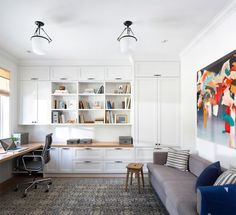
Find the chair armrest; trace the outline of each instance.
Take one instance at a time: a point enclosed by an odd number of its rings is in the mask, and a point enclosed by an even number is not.
[[[26,155],[22,156],[22,162],[24,166],[25,170],[30,171],[28,172],[34,171],[38,171],[42,169],[43,169],[44,165],[44,160],[42,156],[41,155],[37,155],[33,154],[34,155]],[[27,158],[32,158],[32,161],[30,162],[34,162],[38,157],[41,161],[41,165],[39,167],[29,166],[28,161],[27,163]]]
[[[153,163],[156,164],[162,165],[166,164],[167,158],[167,156],[168,152],[160,151],[154,151],[153,154]]]
[[[209,186],[199,187],[197,190],[197,209],[198,213],[202,215],[212,214],[226,214],[224,215],[232,214],[236,214],[236,203],[235,205],[236,199],[236,185],[225,185],[221,186]]]

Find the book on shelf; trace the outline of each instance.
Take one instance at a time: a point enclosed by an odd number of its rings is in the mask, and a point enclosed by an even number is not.
[[[130,94],[131,92],[131,86],[132,85],[128,84],[126,86],[126,91],[125,92],[126,94]]]
[[[85,89],[83,93],[86,94],[95,94],[95,89],[91,88],[86,88],[88,89]]]
[[[115,117],[114,119],[115,116],[113,112],[111,111],[106,111],[106,123],[111,124],[115,123]]]
[[[99,124],[103,124],[104,122],[104,118],[102,117],[98,118],[95,118],[95,119],[94,123]]]
[[[85,115],[81,114],[79,116],[79,123],[85,123],[84,116]]]
[[[109,100],[107,100],[106,104],[106,108],[109,109],[114,109],[114,102],[110,103],[112,102]]]
[[[90,109],[91,108],[89,102],[85,101],[81,101],[83,100],[79,101],[79,109]]]
[[[122,103],[122,108],[125,109],[130,109],[131,105],[131,98],[130,97],[126,97],[124,102],[123,100]]]

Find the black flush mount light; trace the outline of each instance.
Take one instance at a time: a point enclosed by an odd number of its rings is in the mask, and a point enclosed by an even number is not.
[[[31,36],[32,48],[33,52],[36,54],[40,55],[44,55],[46,52],[46,51],[48,48],[49,43],[53,41],[52,40],[42,27],[44,26],[44,23],[40,21],[35,21],[35,23],[37,26],[37,27],[33,36]]]
[[[129,52],[133,50],[135,45],[137,41],[137,38],[135,37],[133,32],[130,26],[134,23],[131,21],[126,21],[123,23],[126,27],[125,28],[117,39],[120,43],[120,46],[121,52],[125,53]]]

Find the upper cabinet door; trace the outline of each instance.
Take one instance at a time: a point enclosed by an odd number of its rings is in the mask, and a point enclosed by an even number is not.
[[[19,68],[20,74],[20,80],[49,80],[50,78],[50,76],[49,67],[43,66],[30,66],[28,67],[24,66]]]
[[[20,84],[20,89],[21,93],[20,100],[20,116],[19,123],[22,124],[36,124],[37,122],[37,81],[21,81]]]
[[[79,69],[78,67],[68,66],[69,67],[63,66],[57,67],[51,67],[51,80],[54,81],[73,81],[78,80],[79,73]]]
[[[97,66],[89,66],[85,67],[82,67],[81,69],[80,76],[79,80],[86,81],[86,80],[91,81],[95,80],[102,81],[104,80],[105,72],[105,67],[99,66],[101,67]]]
[[[40,124],[50,124],[51,118],[51,82],[47,81],[38,81],[38,117],[37,123]]]
[[[111,80],[111,81],[113,80],[117,81],[115,80],[132,80],[132,68],[129,66],[112,66],[108,67],[106,74],[106,80]]]
[[[135,66],[135,76],[138,77],[151,77],[155,76],[168,77],[178,77],[179,75],[180,66],[178,62],[137,62]]]

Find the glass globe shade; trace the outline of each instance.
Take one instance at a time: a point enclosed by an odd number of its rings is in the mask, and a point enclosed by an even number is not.
[[[135,48],[136,42],[136,41],[135,37],[127,35],[125,36],[123,36],[120,40],[120,48],[122,53],[126,53],[131,51]]]
[[[39,36],[32,36],[31,39],[32,45],[32,49],[35,54],[40,55],[45,55],[48,49],[49,43],[49,42],[46,38]]]

